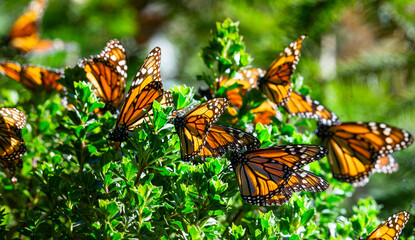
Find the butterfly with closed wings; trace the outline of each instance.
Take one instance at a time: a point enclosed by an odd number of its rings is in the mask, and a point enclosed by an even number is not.
[[[268,147],[246,152],[232,151],[231,156],[231,164],[237,178],[242,198],[249,203],[264,206],[281,205],[287,202],[291,197],[293,192],[304,191],[309,191],[320,192],[326,190],[329,186],[326,180],[308,171],[300,169],[304,166],[327,155],[328,151],[322,147],[314,145],[286,145],[288,146]]]
[[[125,50],[122,44],[118,40],[114,39],[109,41],[101,52],[101,53],[95,56],[90,56],[89,59],[83,59],[77,64],[85,70],[87,79],[92,83],[95,93],[105,104],[105,108],[97,110],[96,112],[103,113],[107,110],[115,112],[121,104],[124,98],[125,87],[127,75],[127,63]]]
[[[22,128],[26,125],[26,118],[25,114],[21,111],[15,108],[0,108],[0,165],[3,169],[6,174],[11,180],[14,184],[18,181],[15,177],[16,168],[22,168],[22,157],[26,150],[26,146],[21,133]]]
[[[119,114],[117,120],[116,126],[113,132],[110,133],[109,140],[121,142],[126,141],[129,136],[128,131],[133,131],[134,128],[140,125],[145,121],[150,124],[154,113],[152,109],[154,100],[158,101],[163,106],[172,106],[173,104],[170,92],[163,89],[160,75],[161,49],[157,47],[151,51],[138,71],[124,100]]]

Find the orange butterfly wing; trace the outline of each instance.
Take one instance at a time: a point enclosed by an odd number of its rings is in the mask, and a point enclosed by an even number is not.
[[[60,69],[54,69],[35,66],[29,65],[20,65],[19,63],[10,61],[0,61],[0,72],[5,75],[15,80],[20,82],[27,88],[33,91],[40,89],[48,89],[59,91],[63,90],[63,86],[56,81],[63,77],[63,71]]]
[[[370,175],[375,171],[374,169],[379,159],[387,156],[393,152],[407,147],[413,143],[413,137],[407,132],[398,128],[392,127],[385,124],[354,122],[350,123],[344,123],[332,126],[320,125],[317,134],[322,140],[329,150],[328,160],[334,177],[341,181],[348,182],[356,186],[362,186],[366,184]],[[381,161],[387,161],[387,159],[381,159]]]
[[[317,100],[313,100],[309,97],[296,92],[291,92],[291,93],[287,101],[283,106],[286,111],[292,115],[298,116],[304,118],[317,119],[321,124],[328,125],[335,125],[340,123],[340,121],[336,115],[321,104]]]
[[[22,129],[26,123],[26,117],[24,113],[17,109],[13,108],[0,108],[0,164],[3,169],[9,178],[11,178],[12,182],[16,182],[18,180],[14,178],[16,167],[22,168],[22,156],[26,151],[26,147],[23,139],[21,133]]]
[[[307,191],[310,192],[320,192],[324,191],[329,188],[329,183],[324,179],[306,170],[298,169],[292,175],[290,179],[283,189],[278,193],[266,202],[265,205],[269,206],[278,205],[282,205],[288,202],[291,197],[293,192]]]
[[[280,198],[289,198],[291,193],[289,188],[282,194],[280,194],[292,177],[294,172],[303,166],[307,164],[323,157],[327,154],[327,149],[319,146],[311,145],[289,145],[285,146],[263,148],[243,153],[235,151],[231,155],[231,163],[237,177],[241,195],[244,200],[249,203],[259,205],[263,205],[272,204],[272,201],[284,201]],[[283,197],[277,197],[272,200],[275,195],[284,195],[286,192],[287,196]]]
[[[110,134],[109,139],[115,141],[126,141],[128,135],[127,131],[133,131],[134,128],[145,121],[150,122],[147,116],[152,116],[152,104],[154,100],[159,102],[165,106],[172,106],[171,92],[163,90],[160,75],[161,51],[159,47],[155,47],[149,54],[137,73],[127,94],[117,119],[117,124],[115,130]]]
[[[79,66],[85,70],[87,79],[92,83],[97,95],[106,105],[104,109],[100,111],[104,113],[107,109],[113,112],[120,106],[123,100],[124,96],[127,74],[127,63],[125,50],[123,46],[118,40],[114,39],[109,41],[104,49],[100,54],[80,61]]]
[[[202,159],[209,157],[216,157],[221,156],[229,150],[253,150],[258,148],[261,146],[260,142],[256,138],[249,134],[241,130],[237,129],[216,124],[213,124],[209,131],[207,135],[206,142],[202,150],[199,155],[203,158]]]
[[[44,40],[40,40],[38,30],[38,25],[37,23],[42,16],[45,8],[47,4],[47,0],[33,0],[25,11],[16,21],[12,26],[10,30],[9,37],[9,45],[25,53],[35,49],[43,50],[47,50],[53,45],[51,41]]]
[[[397,240],[399,237],[402,231],[405,227],[409,219],[410,215],[407,211],[401,211],[391,216],[386,220],[380,224],[377,228],[372,231],[366,239],[369,240],[373,239],[373,240],[377,239],[388,240]]]
[[[190,107],[191,110],[187,112],[179,110],[175,114],[174,123],[176,131],[179,136],[181,149],[181,156],[182,160],[187,161],[197,157],[204,147],[209,130],[212,125],[223,112],[228,105],[227,99],[223,98],[216,98],[194,107]]]
[[[258,79],[258,86],[260,89],[268,98],[279,106],[283,105],[287,100],[290,94],[291,90],[291,80],[292,76],[300,57],[300,52],[302,40],[307,36],[303,35],[289,45],[272,63],[266,72],[266,74]]]

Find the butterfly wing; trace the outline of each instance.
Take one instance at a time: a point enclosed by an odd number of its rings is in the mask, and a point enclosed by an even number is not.
[[[0,64],[0,71],[2,74],[7,76],[19,82],[21,82],[21,77],[22,67],[19,63],[10,61],[1,61]]]
[[[206,142],[200,154],[203,159],[209,157],[216,157],[221,156],[229,150],[253,150],[259,148],[261,144],[258,139],[251,135],[241,130],[237,129],[216,124],[213,124],[209,131],[207,135]]]
[[[407,211],[401,211],[391,216],[386,220],[380,224],[377,228],[372,231],[366,239],[369,240],[373,239],[392,240],[397,240],[399,237],[402,231],[405,227],[409,219],[410,215]]]
[[[18,181],[13,177],[17,167],[22,168],[22,161],[21,159],[26,150],[25,144],[21,134],[22,129],[26,123],[26,117],[24,113],[17,109],[13,108],[0,108],[0,164],[7,175],[13,182]]]
[[[279,118],[278,114],[279,115],[280,113],[274,103],[270,101],[264,101],[261,105],[256,108],[251,109],[251,113],[255,115],[254,124],[259,123],[266,124],[264,125],[268,125],[270,124],[272,120],[271,118],[276,116],[278,120]]]
[[[183,111],[178,111],[174,120],[174,124],[177,132],[179,136],[181,148],[181,156],[182,160],[187,161],[197,157],[202,150],[205,144],[208,132],[212,125],[223,112],[228,105],[228,101],[224,98],[215,98],[204,103],[194,108],[188,112],[183,115]]]
[[[237,108],[241,108],[243,104],[242,100],[242,96],[245,96],[248,90],[252,88],[257,86],[257,79],[265,74],[265,71],[259,68],[250,68],[252,69],[247,69],[236,73],[234,77],[229,79],[230,78],[224,78],[219,82],[219,86],[216,90],[220,87],[227,87],[231,89],[226,90],[227,98],[231,105]],[[232,88],[231,87],[235,85],[239,85]]]
[[[335,125],[340,124],[340,121],[336,115],[321,104],[317,100],[313,100],[309,97],[296,92],[291,92],[291,93],[287,101],[283,106],[286,111],[292,115],[297,116],[304,118],[317,119],[321,124],[328,125]]]
[[[5,75],[15,80],[20,82],[27,88],[33,91],[40,89],[44,89],[60,91],[63,89],[63,86],[56,81],[63,77],[63,71],[60,69],[54,69],[41,67],[37,66],[27,65],[20,65],[19,63],[10,61],[0,61],[0,72]]]
[[[285,146],[263,148],[244,153],[238,152],[232,152],[231,157],[231,163],[237,177],[242,198],[249,203],[259,205],[266,205],[276,195],[284,195],[279,193],[283,190],[293,174],[300,168],[307,164],[323,157],[327,154],[327,149],[319,146],[311,145],[289,145]],[[286,201],[281,199],[289,198],[291,193],[287,191],[287,196],[283,197],[278,197],[272,201]]]
[[[162,85],[160,75],[161,51],[159,47],[155,47],[149,54],[139,70],[133,81],[130,89],[126,96],[117,119],[117,124],[115,130],[110,134],[109,139],[115,141],[126,141],[128,135],[127,131],[132,131],[137,126],[146,121],[147,112],[152,111],[152,104],[154,100],[161,102],[165,99],[164,104],[171,104],[173,100],[165,98],[171,95],[169,92],[165,92]]]
[[[339,125],[330,126],[320,125],[317,134],[322,140],[329,150],[328,160],[334,177],[341,181],[348,182],[357,186],[363,186],[368,180],[368,178],[373,172],[378,159],[388,156],[392,152],[403,149],[412,144],[413,138],[409,133],[403,130],[383,124],[373,123],[352,122],[350,123],[343,123]]]
[[[324,191],[329,188],[329,183],[324,179],[306,170],[299,169],[292,173],[291,178],[285,186],[281,191],[281,192],[277,194],[267,201],[266,201],[265,205],[269,206],[278,205],[282,205],[288,202],[291,197],[293,192],[307,191],[310,192],[320,192]]]
[[[85,70],[87,79],[92,83],[97,95],[106,105],[106,109],[114,111],[120,106],[124,98],[125,86],[127,75],[127,63],[125,50],[123,46],[118,40],[114,39],[109,41],[104,49],[101,53],[95,56],[92,56],[88,59],[80,60],[79,66]],[[105,112],[105,108],[104,110],[101,112]]]
[[[373,173],[391,173],[396,172],[399,168],[399,166],[395,159],[390,155],[388,155],[383,157],[382,157],[377,160],[373,169]]]
[[[41,42],[39,38],[38,27],[37,21],[42,17],[45,8],[47,4],[47,0],[33,0],[25,11],[16,21],[12,26],[10,30],[9,37],[9,45],[25,53],[30,51],[36,49],[39,43],[45,46],[46,41],[44,40]],[[52,45],[49,40],[49,45]]]
[[[291,79],[296,66],[299,61],[301,45],[302,41],[307,35],[303,35],[289,45],[272,63],[263,77],[259,78],[258,85],[260,89],[268,98],[279,106],[283,105],[287,100],[290,94],[291,90]]]

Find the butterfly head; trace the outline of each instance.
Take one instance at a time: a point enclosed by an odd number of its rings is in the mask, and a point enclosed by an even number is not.
[[[128,132],[127,126],[123,125],[119,126],[117,126],[114,130],[114,131],[110,133],[108,139],[111,141],[123,142],[127,140],[129,135]]]
[[[232,151],[230,156],[231,164],[233,169],[236,169],[236,166],[241,163],[246,163],[247,161],[247,160],[242,152],[238,151]]]
[[[185,127],[186,125],[185,117],[182,115],[178,114],[178,116],[177,114],[174,120],[174,125],[176,129],[177,131],[177,129],[181,129]]]
[[[332,126],[323,124],[318,124],[318,127],[316,131],[316,135],[320,138],[322,139],[331,137],[334,134],[330,131],[330,127]]]

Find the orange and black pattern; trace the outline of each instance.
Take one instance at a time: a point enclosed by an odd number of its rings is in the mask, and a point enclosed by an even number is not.
[[[260,147],[261,143],[253,136],[241,130],[230,127],[224,126],[217,124],[213,124],[209,130],[207,135],[205,144],[202,150],[199,154],[203,160],[208,157],[216,157],[221,156],[230,150],[254,150]]]
[[[212,125],[216,122],[217,118],[221,115],[228,105],[227,99],[223,98],[216,98],[199,105],[193,106],[186,109],[186,111],[182,110],[175,112],[174,121],[175,128],[180,140],[181,152],[181,159],[185,161],[191,160],[199,155],[205,145],[208,133]],[[212,145],[215,149],[215,146],[212,141]],[[208,148],[206,152],[210,151]],[[213,148],[212,151],[216,151]]]
[[[14,176],[17,167],[22,169],[22,155],[26,152],[26,148],[21,132],[26,123],[26,118],[25,114],[21,111],[15,108],[0,108],[0,164],[7,176],[8,176],[14,184],[17,180]]]
[[[308,191],[323,191],[329,187],[328,183],[323,179],[309,172],[299,169],[302,167],[327,155],[327,149],[314,145],[286,145],[288,146],[268,147],[242,153],[238,151],[233,151],[231,155],[231,161],[232,167],[237,177],[241,195],[244,200],[249,203],[259,205],[280,205],[288,201],[293,192],[305,190]]]
[[[50,49],[53,45],[52,41],[45,40],[41,40],[39,35],[38,22],[42,18],[44,10],[47,4],[47,0],[33,0],[25,11],[16,21],[12,26],[6,41],[8,45],[19,50],[23,53],[26,53],[33,50],[44,51]]]
[[[405,227],[409,219],[410,215],[407,211],[401,211],[391,216],[386,220],[383,222],[369,234],[367,238],[361,238],[359,239],[374,240],[397,240],[399,237],[402,231]]]
[[[312,99],[308,96],[306,96],[296,92],[291,92],[290,96],[287,101],[283,106],[283,107],[289,114],[300,117],[305,118],[311,119],[315,119],[319,121],[319,123],[326,125],[333,125],[340,124],[340,121],[336,115],[321,104],[317,101]]]
[[[286,186],[282,189],[280,193],[277,194],[264,203],[268,206],[278,205],[282,205],[288,202],[291,197],[293,192],[307,191],[310,192],[320,192],[324,191],[329,188],[328,182],[324,179],[306,170],[298,169],[297,171],[293,172],[291,177]]]
[[[63,70],[59,69],[54,69],[29,65],[20,65],[19,63],[10,61],[0,61],[0,73],[9,77],[17,81],[22,83],[25,87],[33,91],[45,89],[49,90],[62,91],[63,87],[57,80],[64,77]]]
[[[154,99],[165,106],[172,106],[172,101],[170,92],[163,90],[160,74],[161,52],[160,48],[156,46],[149,54],[143,64],[140,68],[133,81],[130,89],[126,96],[117,119],[116,129],[109,135],[109,140],[123,142],[121,141],[126,141],[129,135],[127,131],[131,131],[145,121],[149,123],[152,121],[148,117],[152,115],[152,106]]]
[[[108,110],[115,112],[122,103],[124,96],[127,74],[127,63],[125,50],[122,44],[118,40],[114,39],[109,41],[104,49],[101,53],[95,56],[90,56],[89,59],[84,59],[79,62],[79,66],[85,70],[87,79],[92,83],[95,90],[95,94],[105,103],[105,108],[99,111],[102,113]]]
[[[362,186],[366,184],[370,175],[375,172],[393,172],[397,167],[397,163],[388,154],[405,148],[413,143],[413,137],[407,132],[398,128],[379,123],[350,122],[332,126],[318,125],[317,135],[329,150],[328,160],[334,177],[339,180],[353,184],[355,186]]]
[[[258,87],[268,98],[279,106],[281,106],[287,101],[291,91],[291,80],[294,71],[299,61],[300,55],[301,44],[306,35],[303,35],[289,45],[271,64],[263,77],[259,77],[258,82]]]

